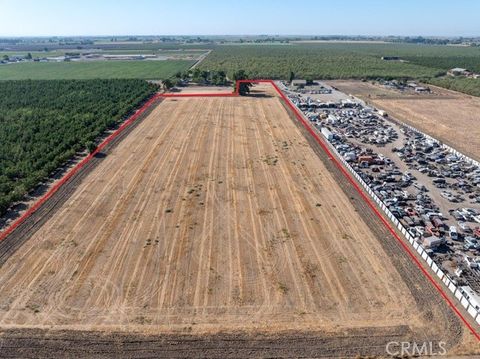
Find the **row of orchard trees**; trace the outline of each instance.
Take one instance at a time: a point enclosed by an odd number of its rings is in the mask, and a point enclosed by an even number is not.
[[[251,78],[287,79],[292,71],[300,78],[325,79],[348,79],[355,78],[359,79],[392,78],[428,78],[442,75],[446,71],[440,68],[418,65],[412,62],[389,61],[381,60],[382,54],[370,53],[365,50],[354,50],[343,44],[341,48],[333,47],[285,45],[249,45],[239,46],[219,46],[198,66],[202,70],[216,71],[221,70],[226,72],[229,77],[235,72],[241,69],[245,70]]]
[[[78,152],[95,148],[95,140],[107,130],[116,126],[122,119],[156,90],[156,86],[141,80],[90,80],[80,81],[61,80],[57,81],[8,81],[0,82],[0,215],[12,204],[19,200],[29,191]]]
[[[183,86],[188,82],[192,82],[203,85],[208,85],[223,86],[228,83],[226,72],[222,70],[218,70],[212,71],[202,70],[195,68],[187,71],[181,72],[177,72],[173,77],[169,78],[163,80],[163,85],[167,90],[175,86]]]
[[[235,80],[242,80],[249,78],[244,70],[235,71],[232,75],[231,81],[227,78],[226,72],[222,70],[212,71],[200,70],[198,68],[184,72],[180,72],[176,73],[173,79],[167,79],[163,80],[163,87],[167,90],[175,86],[182,86],[189,82],[205,85],[210,85],[223,86],[228,85],[230,81],[235,89]],[[251,85],[250,83],[241,83],[239,91],[243,95],[249,93]]]

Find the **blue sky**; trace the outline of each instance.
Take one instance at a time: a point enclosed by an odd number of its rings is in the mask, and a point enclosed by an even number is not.
[[[416,35],[439,36],[480,36],[480,0],[474,0],[319,0],[243,0],[239,1],[223,0],[76,0],[0,0],[0,36],[101,35],[170,35],[271,34],[320,35],[340,34],[349,35]]]

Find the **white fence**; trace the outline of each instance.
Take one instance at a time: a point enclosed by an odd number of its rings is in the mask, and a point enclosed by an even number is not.
[[[469,301],[460,290],[438,266],[419,243],[413,238],[402,224],[391,212],[383,202],[365,182],[361,177],[339,153],[336,149],[330,142],[325,140],[331,150],[371,197],[404,236],[413,248],[418,253],[428,266],[438,277],[453,294],[460,303],[475,320],[480,325],[480,312]],[[472,164],[479,166],[478,162],[464,155],[452,148],[443,144],[443,147]],[[420,133],[430,140],[440,143],[439,141],[409,125],[397,121],[401,125],[407,127],[413,131]],[[307,123],[310,123],[301,110],[296,107]],[[290,101],[294,106],[296,105]]]

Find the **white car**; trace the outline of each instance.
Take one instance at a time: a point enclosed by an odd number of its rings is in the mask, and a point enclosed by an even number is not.
[[[463,222],[458,222],[459,227],[465,232],[469,233],[473,231],[472,230],[468,225],[467,223]]]
[[[416,226],[415,229],[419,237],[423,236],[425,232],[425,231],[424,227],[420,226]]]

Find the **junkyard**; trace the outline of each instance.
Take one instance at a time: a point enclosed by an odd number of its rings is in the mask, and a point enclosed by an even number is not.
[[[476,163],[454,153],[435,139],[388,116],[387,112],[368,106],[362,101],[322,84],[316,83],[298,89],[289,85],[286,91],[289,97],[323,136],[350,165],[428,254],[475,307],[480,310],[480,169]],[[328,89],[321,92],[317,91],[318,88]]]

